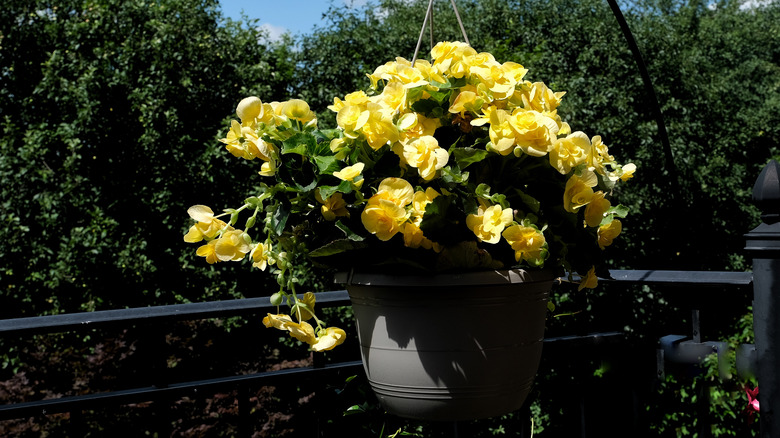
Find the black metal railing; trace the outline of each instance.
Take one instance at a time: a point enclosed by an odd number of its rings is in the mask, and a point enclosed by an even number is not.
[[[154,380],[137,387],[50,399],[0,405],[0,420],[47,415],[64,412],[77,412],[98,408],[159,400],[168,401],[184,397],[203,397],[207,394],[232,391],[240,388],[283,385],[303,379],[311,380],[342,381],[349,375],[362,374],[362,363],[356,359],[321,365],[315,361],[312,365],[299,368],[180,381],[171,381],[159,373],[154,373]],[[88,332],[98,329],[118,330],[135,326],[146,327],[145,333],[159,337],[165,336],[164,330],[156,330],[155,327],[169,327],[171,322],[242,316],[258,316],[276,310],[265,297],[246,299],[103,311],[13,319],[0,321],[0,339],[27,337],[48,333],[71,332]],[[613,286],[652,285],[690,291],[717,288],[743,292],[751,287],[753,278],[751,272],[712,272],[620,270],[611,272],[613,279],[606,281]],[[570,356],[573,350],[596,349],[624,342],[625,334],[620,330],[559,336],[545,339],[545,356]],[[317,302],[319,307],[350,306],[350,301],[346,290],[317,293]],[[252,430],[248,415],[247,391],[238,391],[238,429],[242,436],[251,436]],[[158,368],[164,368],[165,349],[163,340],[159,349],[153,352],[161,357],[150,358],[150,363],[162,364]],[[583,414],[586,408],[584,398],[578,407]],[[582,422],[582,436],[586,436],[587,425]]]

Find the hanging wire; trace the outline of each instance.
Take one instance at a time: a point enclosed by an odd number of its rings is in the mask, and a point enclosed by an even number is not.
[[[434,29],[434,19],[433,10],[431,7],[429,14],[430,26],[429,24],[430,38],[430,48],[432,49],[435,44]]]
[[[416,61],[419,51],[426,26],[428,22],[428,18],[432,16],[432,12],[433,0],[429,0],[429,2],[427,10],[421,30],[413,57],[412,62],[413,67]],[[431,28],[431,34],[433,31]]]
[[[466,33],[464,26],[455,3],[455,0],[451,0],[451,3],[457,20],[463,36],[464,40],[464,42],[470,46],[471,45],[467,36]]]
[[[433,0],[429,0],[427,11],[423,23],[412,60],[412,65],[414,65],[417,59],[425,30],[425,29],[430,19],[430,40],[431,50],[435,44],[434,32],[433,7]],[[450,0],[463,37],[466,44],[470,45],[464,26],[456,5],[455,0]]]

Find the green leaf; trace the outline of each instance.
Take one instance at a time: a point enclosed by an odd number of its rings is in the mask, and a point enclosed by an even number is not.
[[[464,169],[471,164],[473,164],[481,161],[488,155],[488,151],[483,149],[477,149],[469,147],[464,148],[456,148],[452,151],[455,161],[460,169]]]
[[[256,196],[252,196],[244,200],[244,203],[249,205],[254,208],[262,207],[262,200]]]
[[[339,192],[347,194],[352,192],[352,187],[349,181],[341,181],[339,185],[335,186],[319,186],[320,196],[324,199],[326,199],[333,195],[335,192]]]
[[[435,108],[439,108],[439,103],[433,100],[427,99],[422,99],[417,101],[412,104],[412,109],[416,112],[424,114],[431,114]]]
[[[290,214],[290,206],[285,203],[279,203],[273,213],[271,219],[271,227],[274,233],[281,236],[283,232]]]
[[[312,134],[306,133],[297,133],[283,142],[281,153],[284,154],[295,153],[304,156],[311,150],[315,150],[317,143],[315,138]]]
[[[535,198],[529,195],[518,189],[515,190],[522,201],[533,213],[538,214],[540,207],[540,202]]]
[[[327,156],[319,155],[314,155],[313,159],[317,166],[321,174],[331,174],[334,172],[339,170],[340,168],[338,161],[334,155]]]
[[[441,171],[441,176],[442,180],[446,183],[450,183],[461,184],[467,181],[469,176],[469,172],[461,172],[460,168],[456,166],[445,166]]]
[[[425,235],[430,236],[437,230],[445,229],[445,228],[450,222],[447,216],[447,212],[450,207],[452,200],[450,196],[438,196],[431,201],[426,207],[422,223],[420,225],[421,229]]]
[[[348,227],[342,221],[338,220],[335,224],[336,227],[343,231],[349,240],[360,242],[366,239],[353,231]]]
[[[478,197],[488,200],[491,198],[491,193],[490,195],[491,188],[488,184],[484,183],[480,183],[475,190],[475,195]]]
[[[506,196],[503,194],[495,194],[490,197],[490,199],[492,203],[500,205],[502,209],[511,208],[507,200],[506,202]]]
[[[357,249],[361,249],[367,247],[368,245],[364,243],[347,239],[340,239],[328,243],[308,253],[310,257],[324,257],[338,254]]]
[[[366,412],[366,404],[362,404],[364,405],[355,405],[351,406],[344,412],[344,416],[363,413]]]
[[[622,205],[616,205],[618,206],[613,206],[608,209],[605,214],[605,215],[610,216],[616,216],[622,218],[624,218],[628,216],[629,210],[628,208]]]
[[[318,142],[323,141],[329,142],[333,139],[341,136],[341,129],[322,129],[314,132],[315,137]]]

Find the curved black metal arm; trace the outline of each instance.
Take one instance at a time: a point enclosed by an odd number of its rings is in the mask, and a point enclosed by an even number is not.
[[[658,126],[659,135],[664,151],[666,166],[672,181],[678,181],[677,171],[672,152],[666,127],[661,109],[650,77],[640,51],[637,45],[632,33],[616,0],[607,0],[610,7],[620,27],[632,53],[645,87],[646,91],[650,97],[653,110],[654,117]]]

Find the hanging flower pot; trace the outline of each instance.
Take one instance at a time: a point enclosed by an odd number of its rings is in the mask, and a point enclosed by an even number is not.
[[[621,232],[628,209],[609,200],[615,186],[632,178],[637,166],[619,164],[601,137],[574,130],[557,111],[564,93],[552,90],[543,82],[526,79],[527,69],[515,61],[502,62],[461,42],[440,42],[431,49],[431,61],[397,59],[377,67],[369,76],[370,87],[334,99],[335,128],[323,129],[307,103],[298,99],[267,103],[252,95],[242,100],[223,142],[231,155],[256,162],[259,175],[243,204],[219,214],[202,204],[187,210],[194,223],[183,240],[201,244],[196,253],[211,264],[249,259],[252,266],[275,274],[280,289],[269,298],[277,307],[287,303],[290,311],[266,315],[262,323],[288,333],[319,353],[345,343],[346,333],[317,317],[315,295],[305,289],[312,283],[312,265],[356,272],[343,280],[352,296],[366,372],[377,395],[390,412],[406,417],[442,420],[491,417],[520,408],[528,392],[538,366],[548,291],[560,270],[581,277],[579,289],[597,287],[597,273],[607,271],[603,252]],[[405,266],[378,275],[378,266]],[[426,274],[407,277],[410,267]]]
[[[556,277],[553,271],[528,271],[517,269],[449,274],[401,276],[389,273],[351,273],[342,277],[352,301],[365,371],[371,386],[381,404],[392,414],[412,419],[453,421],[493,417],[519,409],[530,391],[540,360],[548,296]]]

